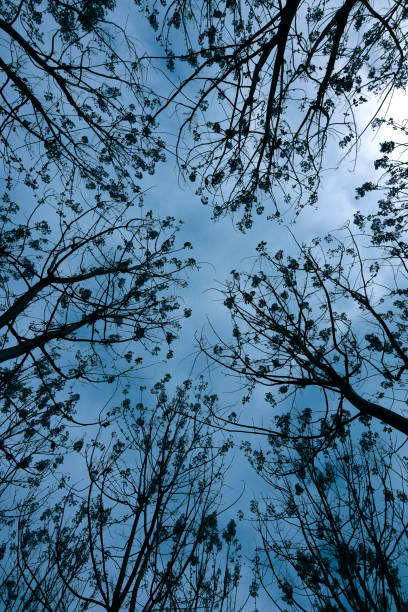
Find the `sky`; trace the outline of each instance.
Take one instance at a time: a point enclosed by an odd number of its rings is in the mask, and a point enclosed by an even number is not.
[[[254,259],[258,242],[265,241],[273,253],[282,248],[290,251],[295,247],[288,227],[292,220],[292,211],[288,210],[280,225],[266,220],[264,216],[256,218],[252,229],[244,234],[235,227],[233,218],[225,217],[212,223],[210,207],[203,206],[194,191],[194,186],[181,178],[174,157],[169,153],[166,164],[159,165],[154,176],[145,178],[143,185],[145,210],[152,209],[155,215],[162,217],[169,215],[184,221],[178,238],[179,242],[190,241],[193,245],[193,254],[199,265],[199,269],[191,272],[188,287],[181,295],[185,307],[193,309],[191,318],[184,320],[182,329],[174,345],[174,358],[166,363],[160,358],[145,358],[145,367],[138,372],[134,381],[135,391],[139,384],[153,384],[167,371],[171,373],[174,386],[191,377],[196,382],[202,374],[207,379],[209,393],[218,393],[220,409],[228,411],[229,407],[236,409],[241,393],[236,382],[218,368],[208,364],[208,360],[199,354],[197,339],[202,336],[212,338],[212,327],[222,336],[228,338],[231,332],[229,315],[220,292],[232,269],[249,269]],[[375,206],[375,198],[368,198],[363,202],[355,200],[355,189],[372,175],[373,162],[377,155],[379,142],[393,137],[388,127],[377,134],[367,132],[359,149],[357,160],[351,155],[339,163],[342,151],[334,146],[328,153],[326,166],[332,167],[324,175],[317,208],[304,207],[291,229],[299,242],[309,243],[315,236],[322,236],[350,221],[355,211],[364,206],[364,210]],[[238,448],[241,440],[253,439],[249,436],[235,435],[236,449],[228,477],[228,485],[225,495],[226,507],[244,491],[237,505],[246,515],[249,502],[254,495],[258,495],[260,483]],[[264,389],[257,389],[249,405],[243,407],[240,415],[245,422],[268,426],[271,415],[265,411]],[[129,30],[139,40],[140,48],[152,53],[151,31],[140,21],[133,21],[129,15],[128,24]],[[107,389],[85,387],[81,390],[83,407],[106,401]],[[388,116],[405,119],[406,95],[398,92],[387,110]],[[161,119],[162,132],[175,135],[177,127],[175,117],[169,115]],[[241,527],[245,544],[252,544],[252,531],[246,523]],[[70,468],[73,473],[81,467],[73,458]],[[362,123],[367,115],[358,118]],[[156,86],[154,79],[149,85]]]
[[[289,231],[293,211],[288,211],[281,224],[267,221],[264,216],[256,218],[253,228],[245,234],[239,231],[230,216],[211,222],[211,208],[202,205],[191,184],[183,182],[174,160],[169,156],[167,163],[158,168],[154,176],[148,179],[148,190],[145,196],[145,206],[162,215],[172,215],[183,220],[183,227],[179,240],[189,240],[193,245],[192,254],[199,264],[199,270],[192,273],[188,287],[182,295],[186,306],[192,309],[192,317],[184,321],[179,338],[174,344],[174,358],[164,366],[171,374],[175,385],[190,377],[194,380],[203,375],[208,382],[208,391],[217,393],[223,414],[228,414],[233,409],[239,414],[241,422],[267,427],[275,423],[264,400],[265,389],[258,386],[249,404],[241,406],[240,383],[199,353],[197,341],[199,337],[214,338],[211,328],[215,329],[220,336],[227,339],[232,335],[229,314],[223,303],[224,297],[219,292],[229,277],[232,269],[247,270],[253,265],[258,243],[265,240],[272,253],[282,248],[290,252],[295,247],[291,232],[295,234],[297,241],[308,243],[314,238],[339,228],[351,221],[355,212],[360,209],[367,211],[375,208],[376,198],[368,196],[364,201],[356,200],[355,189],[372,176],[374,158],[378,157],[379,143],[392,138],[392,131],[385,127],[378,133],[368,132],[360,148],[356,162],[352,155],[338,163],[342,151],[336,148],[330,154],[332,168],[325,173],[317,209],[305,207]],[[224,492],[226,505],[240,497],[232,512],[242,510],[247,520],[251,515],[248,510],[250,501],[268,490],[249,465],[239,448],[241,442],[245,440],[265,448],[265,442],[251,435],[234,434],[235,450],[228,476],[228,487]],[[245,520],[238,524],[245,554],[249,556],[255,537],[252,527]],[[395,94],[390,112],[395,119],[404,114],[406,99],[405,94]],[[164,365],[160,361],[143,371],[148,380],[155,381]],[[262,612],[272,609],[269,601],[262,593],[257,603]],[[315,396],[313,391],[302,394],[302,406],[313,405]],[[249,584],[251,577],[247,569],[243,579],[243,586]],[[169,130],[177,128],[169,119]]]
[[[367,196],[364,201],[355,199],[355,189],[373,176],[373,162],[378,157],[379,143],[396,137],[390,128],[384,127],[377,133],[368,130],[359,148],[357,159],[352,154],[339,162],[343,151],[335,148],[329,152],[329,168],[322,181],[318,208],[305,207],[289,230],[293,211],[288,211],[281,224],[267,221],[264,216],[255,219],[254,227],[245,234],[239,231],[230,217],[223,217],[215,223],[211,221],[211,209],[202,205],[189,183],[184,183],[180,178],[176,164],[169,158],[168,162],[157,170],[145,199],[146,206],[162,214],[172,214],[185,221],[180,238],[190,240],[194,246],[193,255],[200,264],[200,269],[192,274],[184,299],[187,306],[192,308],[192,317],[184,322],[179,338],[174,345],[174,358],[168,368],[177,383],[187,377],[196,378],[203,374],[208,381],[209,391],[217,393],[224,414],[229,414],[229,407],[239,413],[241,422],[267,427],[273,424],[273,417],[264,400],[265,389],[258,386],[249,404],[240,407],[240,383],[200,355],[197,345],[197,337],[215,338],[210,328],[215,329],[220,336],[227,339],[231,337],[231,326],[227,309],[223,305],[223,296],[219,293],[233,269],[241,270],[250,269],[256,255],[255,248],[259,242],[266,241],[272,253],[282,248],[290,252],[295,247],[291,231],[299,242],[309,243],[314,238],[335,230],[352,221],[354,213],[361,208],[365,213],[376,208],[376,197]],[[268,495],[268,489],[254,473],[239,448],[241,441],[245,440],[264,448],[265,442],[251,435],[235,434],[236,452],[228,476],[229,491],[225,491],[227,502],[236,496],[242,495],[235,509],[243,510],[246,518],[250,517],[248,510],[251,499],[259,497],[261,491]],[[387,113],[396,120],[403,119],[406,107],[406,94],[397,92]],[[239,524],[245,550],[250,550],[254,540],[253,528],[244,521]],[[316,392],[304,392],[302,406],[313,405]],[[270,602],[261,594],[258,604],[260,610],[270,610]],[[156,375],[153,367],[147,371],[153,380]],[[369,113],[364,109],[363,123]],[[248,582],[249,574],[245,575],[244,582]],[[357,308],[354,316],[360,316]]]

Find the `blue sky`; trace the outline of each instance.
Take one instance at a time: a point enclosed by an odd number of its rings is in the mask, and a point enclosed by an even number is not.
[[[159,166],[154,176],[145,178],[142,185],[145,191],[144,204],[146,210],[152,209],[155,215],[162,217],[169,215],[184,221],[178,242],[191,241],[194,248],[192,254],[199,264],[199,269],[190,273],[188,288],[181,294],[185,308],[192,308],[192,317],[184,321],[179,339],[174,343],[174,359],[165,362],[162,358],[145,357],[145,367],[136,372],[133,383],[136,395],[139,384],[153,384],[167,372],[171,372],[174,386],[191,376],[196,381],[201,374],[208,380],[208,391],[218,393],[220,409],[233,408],[237,411],[241,395],[236,383],[218,368],[209,367],[206,359],[199,355],[195,337],[202,335],[212,337],[211,326],[222,336],[228,338],[231,330],[228,311],[219,292],[233,268],[240,270],[250,268],[257,244],[264,240],[273,253],[282,248],[291,251],[294,247],[293,240],[286,226],[292,222],[293,211],[287,211],[281,224],[267,221],[264,216],[256,218],[253,228],[245,234],[236,229],[233,218],[227,217],[211,222],[211,208],[203,206],[194,192],[194,185],[182,181],[174,158],[170,153],[166,163]],[[342,152],[333,141],[326,156],[326,165],[332,168],[324,173],[317,210],[305,207],[291,228],[298,241],[307,243],[316,236],[320,236],[345,224],[357,209],[375,206],[375,198],[355,201],[355,188],[372,176],[374,159],[378,155],[378,142],[389,139],[392,133],[385,128],[379,135],[366,132],[355,162],[353,153],[338,166]],[[230,469],[225,497],[226,505],[246,490],[237,506],[246,513],[249,501],[254,494],[258,495],[260,484],[246,460],[236,449]],[[261,387],[255,393],[249,405],[241,409],[244,422],[267,426],[271,417],[263,402],[264,391]],[[158,49],[151,31],[142,21],[129,15],[127,22],[128,31],[137,38],[140,51],[155,54]],[[89,408],[99,407],[107,400],[107,387],[84,386],[82,390],[82,413],[87,414]],[[173,143],[177,127],[176,117],[169,114],[160,119],[161,128]],[[388,113],[396,119],[404,113],[407,98],[402,94],[397,94]],[[245,543],[252,544],[252,530],[246,524],[242,528]],[[160,76],[153,73],[149,86],[162,88]],[[68,468],[74,473],[80,468],[80,462],[73,459]],[[368,115],[366,106],[359,120],[362,124]],[[21,199],[25,199],[25,190],[17,191]],[[243,436],[236,435],[237,447]],[[304,395],[305,404],[313,396]],[[29,210],[30,201],[26,200],[25,204]],[[264,204],[267,215],[268,202]]]

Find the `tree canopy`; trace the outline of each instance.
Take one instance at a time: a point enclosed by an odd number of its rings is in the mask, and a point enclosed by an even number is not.
[[[260,535],[260,545],[254,560],[257,585],[263,585],[270,601],[291,610],[345,611],[349,609],[378,611],[387,610],[403,611],[407,607],[406,508],[406,458],[401,459],[397,448],[388,435],[380,437],[369,429],[353,440],[347,426],[331,443],[324,456],[315,461],[305,461],[305,455],[300,448],[285,456],[292,464],[294,475],[277,478],[274,452],[269,452],[261,459],[252,453],[251,457],[268,486],[268,493],[262,498],[255,498],[251,505],[251,516]],[[300,432],[305,433],[309,428],[310,422],[306,415],[298,424]]]
[[[160,112],[171,104],[177,108],[180,119],[178,150],[180,167],[191,180],[201,179],[200,193],[205,201],[214,198],[215,216],[240,209],[240,227],[245,230],[251,226],[253,214],[262,212],[266,206],[270,215],[279,215],[288,204],[316,203],[322,174],[330,158],[330,164],[337,163],[339,154],[326,151],[338,146],[346,150],[357,147],[362,129],[358,108],[375,100],[371,119],[396,89],[404,89],[407,83],[407,13],[404,1],[392,0],[377,5],[365,0],[332,0],[321,2],[294,0],[283,2],[263,0],[254,4],[239,0],[203,4],[185,0],[173,2],[143,2],[139,0],[165,49],[165,57],[172,67],[187,64],[169,96],[152,116],[160,118]],[[184,138],[187,129],[192,135]]]
[[[30,1],[24,2],[4,1],[0,20],[2,55],[0,60],[1,88],[1,128],[2,156],[10,181],[16,171],[28,184],[49,183],[63,178],[81,177],[89,189],[101,189],[114,199],[121,201],[128,199],[127,188],[138,191],[143,172],[153,173],[156,162],[162,159],[163,141],[150,135],[152,130],[142,121],[159,100],[143,84],[143,68],[134,44],[114,14],[116,4],[113,0],[84,2],[60,1],[44,2]]]
[[[0,587],[0,597],[6,609],[83,610],[97,606],[108,611],[165,609],[174,610],[198,609],[215,610],[234,597],[240,578],[240,556],[235,524],[232,519],[223,531],[219,529],[217,516],[219,493],[225,473],[224,461],[230,447],[228,439],[218,448],[214,447],[209,426],[200,423],[208,414],[212,400],[205,395],[203,386],[192,393],[188,382],[178,389],[175,398],[167,396],[165,380],[154,385],[151,398],[143,396],[136,406],[128,399],[115,409],[122,415],[117,428],[112,426],[108,437],[103,427],[94,440],[81,451],[81,444],[76,445],[85,465],[78,482],[72,477],[64,485],[64,495],[58,495],[58,489],[52,492],[45,511],[44,500],[33,497],[29,511],[20,512],[16,543],[7,542],[12,553],[15,548],[16,567],[9,567],[10,574]],[[190,427],[190,418],[197,419],[194,428]]]
[[[0,154],[2,162],[0,220],[0,601],[7,612],[91,610],[244,612],[272,605],[281,610],[406,610],[406,444],[408,432],[407,399],[407,129],[404,120],[388,116],[393,96],[407,89],[408,11],[405,1],[331,0],[207,0],[137,0],[131,3],[112,0],[5,0],[0,7]],[[222,235],[224,259],[231,257],[231,279],[217,288],[221,302],[220,327],[210,321],[194,349],[182,322],[192,315],[192,304],[204,318],[206,289],[191,250],[203,229],[201,215],[185,229],[175,185],[172,158],[203,204],[211,204],[215,221],[229,214],[238,232]],[[353,155],[356,168],[360,144],[373,127],[380,153],[361,181],[343,180],[341,159]],[[334,195],[323,197],[322,185],[334,166],[353,209],[353,219],[342,218]],[[338,228],[325,227],[325,235],[305,239],[305,215],[325,205]],[[248,260],[244,233],[261,232],[255,257]],[[210,235],[205,253],[216,264],[216,240]],[[149,194],[155,172],[163,202]],[[203,355],[208,382],[195,374]],[[254,215],[266,215],[254,229]],[[238,391],[227,381],[236,378]]]
[[[233,279],[224,292],[226,308],[230,309],[233,326],[233,343],[222,341],[204,350],[215,360],[246,379],[249,391],[259,382],[270,389],[265,399],[272,409],[279,404],[285,405],[290,397],[294,406],[302,402],[302,392],[311,387],[321,389],[320,401],[313,408],[323,438],[343,423],[343,408],[352,405],[358,416],[372,417],[408,435],[408,421],[403,412],[405,401],[405,376],[408,360],[406,353],[405,246],[392,243],[384,245],[376,258],[359,243],[349,228],[342,234],[330,234],[323,242],[316,239],[312,247],[299,246],[295,257],[279,251],[271,256],[263,243],[259,247],[258,266],[249,273],[233,272]]]

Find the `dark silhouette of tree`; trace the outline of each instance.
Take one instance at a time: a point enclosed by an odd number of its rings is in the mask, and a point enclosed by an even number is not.
[[[163,143],[143,121],[159,100],[143,84],[142,64],[130,38],[126,35],[111,0],[79,3],[54,1],[47,4],[29,1],[3,3],[0,12],[1,50],[0,69],[0,113],[1,153],[5,169],[0,212],[0,395],[0,456],[1,540],[13,544],[11,534],[16,515],[31,511],[38,504],[46,511],[44,495],[64,461],[78,446],[78,426],[86,438],[98,426],[109,432],[115,419],[107,414],[109,406],[79,400],[84,383],[106,385],[107,395],[127,386],[128,376],[140,367],[146,355],[158,355],[165,346],[164,356],[170,359],[182,316],[190,316],[190,309],[181,310],[178,295],[187,282],[187,271],[196,264],[185,252],[192,248],[189,242],[177,246],[176,235],[181,224],[171,217],[160,219],[144,208],[140,184],[144,172],[153,174],[156,162],[162,159]],[[0,555],[3,559],[2,596],[9,591],[10,549],[1,546]],[[24,607],[30,591],[28,587],[15,606]]]
[[[307,442],[285,453],[288,463],[292,463],[293,472],[292,476],[280,476],[273,448],[260,455],[260,450],[248,449],[249,456],[268,486],[266,493],[252,501],[252,519],[259,536],[260,543],[255,560],[255,580],[279,609],[329,611],[354,609],[363,611],[406,610],[408,603],[407,578],[407,466],[403,448],[399,447],[390,435],[379,434],[368,428],[351,438],[350,429],[345,427],[317,461],[307,460],[306,446],[313,455],[313,443]],[[303,414],[295,429],[300,436],[310,430],[311,412]]]
[[[0,12],[1,50],[0,69],[0,117],[1,149],[5,170],[0,211],[0,391],[1,397],[0,450],[3,494],[11,483],[25,485],[45,474],[48,454],[60,459],[69,443],[64,425],[97,422],[104,417],[91,411],[85,419],[77,418],[78,388],[74,388],[75,381],[95,383],[116,382],[123,385],[125,373],[140,366],[146,353],[156,355],[166,345],[168,358],[172,355],[171,343],[176,336],[182,316],[177,296],[186,283],[186,272],[195,262],[181,253],[191,247],[190,243],[178,246],[175,239],[180,224],[170,217],[159,219],[145,209],[139,183],[144,171],[152,174],[163,144],[154,138],[142,119],[158,100],[141,85],[142,67],[133,44],[121,26],[113,1],[43,3],[28,1],[3,3]]]
[[[269,218],[278,218],[283,207],[317,203],[319,183],[333,143],[349,152],[363,132],[355,117],[356,109],[376,96],[378,114],[385,99],[407,84],[407,9],[401,0],[374,6],[366,0],[193,3],[189,0],[137,2],[154,28],[165,52],[151,58],[130,36],[115,1],[7,0],[0,10],[0,142],[6,180],[0,210],[0,394],[0,597],[6,610],[161,610],[239,610],[240,552],[233,520],[220,532],[218,525],[225,456],[231,445],[209,435],[210,427],[249,430],[234,417],[222,418],[202,387],[189,400],[188,383],[169,400],[163,381],[154,387],[155,404],[129,401],[130,379],[146,354],[170,357],[182,316],[177,294],[195,261],[181,253],[192,245],[176,245],[177,221],[144,211],[140,183],[174,144],[170,136],[166,143],[155,128],[171,109],[178,115],[176,149],[180,168],[198,187],[203,203],[214,202],[214,217],[240,210],[239,229],[250,229],[254,212],[263,213],[265,197],[274,203]],[[408,434],[406,406],[407,330],[406,164],[394,154],[407,146],[404,142],[383,142],[376,168],[385,172],[379,180],[366,182],[357,191],[359,197],[376,190],[382,191],[378,212],[354,216],[361,235],[347,228],[290,252],[270,254],[263,242],[251,273],[235,272],[222,297],[233,319],[233,340],[201,345],[211,358],[239,377],[246,387],[244,404],[259,383],[268,387],[266,406],[274,411],[276,428],[248,427],[270,438],[269,455],[244,446],[255,466],[284,496],[283,508],[253,506],[263,544],[255,569],[265,589],[272,571],[287,606],[302,608],[303,600],[322,610],[344,609],[345,599],[358,609],[405,609],[407,602],[396,566],[405,541],[405,491],[393,488],[393,472],[399,461],[394,447],[378,444],[368,428],[357,447],[348,436],[375,418],[385,430]],[[100,392],[113,382],[126,393],[120,406],[89,404],[89,420],[78,414],[80,383],[97,384]],[[301,538],[288,543],[272,534],[270,521],[290,522]],[[174,79],[172,91],[148,86],[147,67]],[[274,555],[295,569],[299,584],[276,570]],[[62,468],[65,457],[86,468],[70,479]],[[296,584],[305,589],[300,604]],[[139,19],[134,5],[128,16]]]
[[[18,542],[9,546],[9,573],[0,590],[3,603],[9,611],[20,610],[23,603],[26,610],[81,610],[96,607],[113,612],[117,610],[197,610],[242,609],[235,600],[240,577],[240,556],[234,520],[230,521],[224,531],[219,531],[217,517],[221,502],[220,492],[224,478],[226,455],[231,446],[230,439],[215,445],[209,428],[214,399],[206,396],[202,385],[189,394],[190,383],[186,381],[173,398],[167,397],[165,380],[153,387],[153,397],[144,398],[136,405],[128,397],[114,412],[121,415],[116,428],[103,429],[85,449],[86,469],[80,478],[63,479],[64,494],[44,507],[44,500],[38,498],[32,501],[31,513],[21,514],[18,524]]]
[[[374,161],[374,172],[370,178],[357,189],[357,199],[363,198],[367,193],[377,194],[379,197],[377,210],[369,214],[359,211],[354,216],[354,223],[363,231],[369,230],[372,236],[373,245],[393,244],[393,250],[403,249],[407,230],[407,170],[406,157],[408,132],[405,126],[398,123],[392,119],[378,119],[374,123],[375,130],[385,125],[393,130],[393,140],[384,141],[380,145],[380,156]]]
[[[56,0],[46,3],[27,0],[16,2],[8,0],[2,4],[0,15],[1,47],[0,72],[0,114],[1,152],[8,175],[14,180],[14,173],[21,174],[27,183],[33,184],[54,182],[57,172],[59,180],[75,175],[84,179],[88,187],[102,189],[112,198],[124,200],[128,186],[138,189],[137,183],[144,173],[153,173],[156,162],[163,158],[163,141],[151,134],[151,127],[144,124],[143,117],[149,116],[160,100],[144,83],[143,68],[133,41],[121,26],[115,0],[97,0],[78,2]]]
[[[147,13],[164,46],[166,63],[183,75],[177,81],[172,92],[152,117],[158,117],[161,110],[174,103],[180,114],[179,155],[181,169],[192,179],[203,178],[199,190],[205,202],[216,195],[215,216],[242,209],[241,229],[250,227],[253,212],[261,213],[264,207],[263,194],[274,199],[277,216],[282,205],[315,202],[328,145],[338,144],[347,150],[357,144],[361,129],[355,117],[357,108],[375,95],[378,101],[377,107],[398,88],[406,88],[407,16],[405,3],[399,0],[390,0],[379,6],[365,0],[338,0],[319,2],[288,0],[284,2],[261,2],[229,1],[203,4],[185,0],[152,3],[137,0]],[[192,137],[182,140],[189,129]]]
[[[182,252],[191,248],[189,242],[178,248],[175,239],[179,227],[173,218],[154,219],[151,213],[132,205],[124,207],[98,197],[93,207],[66,195],[38,198],[37,205],[28,218],[7,195],[1,208],[2,224],[0,231],[1,298],[0,325],[2,333],[0,347],[0,496],[4,520],[13,515],[27,488],[39,487],[61,463],[72,447],[71,437],[77,426],[107,423],[103,406],[79,402],[83,387],[76,383],[109,384],[124,388],[130,375],[143,364],[145,359],[162,351],[169,359],[172,355],[172,342],[177,336],[181,317],[190,315],[188,309],[181,310],[176,291],[186,285],[186,270],[194,266],[194,260]]]
[[[1,233],[2,299],[0,326],[3,330],[0,363],[12,363],[12,372],[27,367],[27,363],[42,355],[65,378],[80,378],[93,370],[106,371],[108,351],[119,345],[122,356],[133,348],[128,344],[135,341],[143,344],[142,350],[158,351],[161,333],[170,345],[177,325],[179,303],[169,291],[173,287],[187,285],[182,272],[196,263],[189,257],[183,258],[181,252],[192,247],[188,242],[179,248],[174,242],[178,227],[173,218],[155,220],[151,213],[129,206],[124,208],[98,198],[91,207],[67,198],[42,198],[26,222],[15,203],[8,198],[2,208],[3,224]],[[90,351],[78,353],[75,366],[68,368],[59,365],[58,352],[75,343],[80,347],[90,346]],[[9,375],[6,369],[1,377],[7,382]],[[131,363],[133,355],[130,351],[125,361]],[[115,372],[107,372],[105,378]]]
[[[233,272],[233,278],[224,293],[226,306],[230,309],[233,325],[233,341],[228,343],[220,339],[214,347],[203,343],[204,352],[245,381],[249,394],[258,383],[270,388],[265,401],[275,413],[280,405],[290,411],[312,402],[315,422],[315,434],[325,439],[336,433],[337,427],[349,419],[343,410],[353,408],[352,418],[374,418],[408,435],[408,419],[404,413],[408,359],[406,348],[406,263],[407,259],[406,246],[399,238],[375,249],[370,236],[355,236],[349,228],[327,236],[323,241],[316,239],[311,247],[299,245],[286,256],[281,250],[271,256],[263,243],[258,246],[259,260],[250,273]],[[320,390],[308,400],[307,390]]]

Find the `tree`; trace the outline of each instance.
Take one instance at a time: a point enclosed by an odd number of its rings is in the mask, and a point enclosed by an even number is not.
[[[131,202],[124,208],[97,197],[94,204],[90,206],[73,199],[51,196],[38,198],[38,204],[25,223],[20,223],[18,205],[7,196],[2,208],[1,257],[3,298],[0,326],[4,331],[0,353],[0,363],[11,363],[13,373],[35,360],[35,354],[43,355],[63,378],[80,378],[94,368],[105,369],[107,351],[119,344],[125,355],[131,341],[137,341],[154,352],[161,332],[170,344],[175,335],[170,330],[177,328],[177,318],[174,314],[179,307],[175,296],[167,293],[171,286],[186,286],[186,280],[181,273],[195,264],[192,258],[181,259],[180,252],[192,247],[189,242],[180,247],[174,243],[178,227],[173,218],[154,219],[151,212],[135,211]],[[57,343],[61,351],[65,343],[90,346],[91,352],[77,357],[77,366],[62,372],[64,365],[58,366],[58,351],[53,350]],[[2,381],[8,381],[9,375],[5,370]],[[126,358],[127,363],[133,359],[131,351]]]
[[[2,38],[0,104],[2,155],[6,170],[1,206],[0,261],[2,297],[0,303],[0,388],[3,401],[0,446],[7,482],[17,479],[15,470],[33,459],[41,449],[48,454],[60,438],[62,417],[72,422],[78,393],[71,390],[68,400],[61,395],[65,383],[77,380],[110,381],[141,361],[146,352],[158,353],[161,336],[169,347],[178,330],[177,299],[170,289],[186,285],[184,270],[194,265],[193,259],[179,256],[182,249],[174,243],[178,225],[172,217],[159,220],[143,209],[139,182],[144,171],[152,173],[162,145],[144,130],[140,111],[154,105],[154,95],[145,100],[140,82],[141,66],[132,43],[121,26],[109,18],[116,5],[110,1],[74,3],[57,1],[46,4],[41,2],[4,2],[0,14]],[[138,355],[134,355],[134,343],[138,344]]]
[[[356,145],[362,130],[356,118],[357,108],[376,97],[376,116],[384,102],[396,89],[405,88],[407,80],[407,14],[404,1],[390,0],[380,5],[364,0],[328,0],[321,2],[289,0],[285,3],[262,0],[255,4],[238,0],[203,4],[185,0],[157,3],[137,1],[144,8],[165,49],[164,59],[170,68],[177,68],[183,76],[177,79],[173,90],[152,115],[157,119],[163,110],[174,104],[180,115],[178,150],[180,167],[192,181],[201,176],[202,183],[198,191],[206,202],[215,197],[215,216],[242,209],[241,230],[250,227],[253,212],[261,213],[264,209],[263,194],[273,200],[277,217],[282,206],[282,197],[277,188],[284,192],[283,205],[316,201],[321,172],[325,165],[327,147],[337,143],[346,150]],[[189,129],[193,138],[182,139]]]
[[[226,455],[231,446],[230,439],[215,445],[209,427],[215,397],[206,396],[203,384],[191,394],[189,381],[179,388],[173,398],[168,398],[164,379],[153,387],[153,398],[144,398],[136,405],[128,397],[112,412],[119,416],[116,428],[104,429],[85,449],[86,470],[78,482],[63,480],[64,493],[54,504],[39,498],[33,500],[30,514],[26,511],[19,519],[17,547],[10,545],[10,556],[15,549],[15,562],[0,591],[3,603],[8,610],[39,610],[77,610],[99,608],[106,610],[217,610],[221,608],[239,610],[240,606],[232,608],[240,576],[240,556],[235,524],[232,519],[221,534],[217,521],[221,501],[220,494],[224,476]]]
[[[144,172],[153,173],[162,145],[144,126],[142,114],[155,105],[155,96],[145,97],[140,80],[142,68],[134,46],[117,19],[111,20],[116,3],[109,0],[79,3],[54,1],[47,3],[28,0],[18,3],[7,1],[1,6],[0,115],[2,153],[6,172],[0,212],[0,280],[2,295],[0,302],[0,390],[3,403],[0,430],[0,453],[4,461],[5,482],[17,481],[16,467],[27,467],[40,452],[49,453],[63,437],[61,417],[72,423],[79,394],[72,387],[74,381],[111,382],[142,362],[145,353],[157,354],[165,341],[168,358],[179,326],[179,304],[173,289],[186,286],[185,271],[195,265],[193,259],[180,254],[192,245],[176,246],[175,237],[180,225],[172,218],[158,219],[144,209],[139,182]],[[67,399],[62,390],[67,382],[70,386]],[[99,414],[83,420],[98,422]]]
[[[181,318],[190,314],[188,309],[179,314],[180,305],[173,290],[186,286],[186,273],[195,263],[191,257],[183,257],[182,251],[191,248],[189,242],[179,248],[175,241],[179,226],[173,218],[154,219],[151,213],[130,204],[126,207],[97,197],[92,207],[80,198],[49,194],[38,198],[37,206],[27,218],[8,194],[4,197],[0,235],[1,297],[0,386],[1,399],[0,416],[0,496],[4,517],[12,516],[26,489],[48,478],[71,449],[69,427],[107,423],[103,405],[85,405],[79,413],[81,387],[76,383],[111,384],[124,388],[128,379],[148,355],[156,355],[166,346],[168,359],[172,354],[171,342],[176,338]]]
[[[15,181],[14,173],[21,174],[27,184],[46,184],[74,176],[82,177],[89,188],[98,188],[119,201],[126,199],[127,188],[140,189],[137,183],[145,172],[153,173],[156,162],[163,158],[163,141],[151,134],[151,127],[143,123],[143,117],[149,115],[160,100],[143,83],[143,66],[132,40],[121,25],[113,0],[96,0],[88,2],[25,0],[18,2],[8,0],[2,4],[0,15],[0,30],[2,34],[2,50],[0,62],[1,92],[0,128],[3,159],[8,177]]]
[[[407,165],[405,159],[408,132],[404,125],[399,124],[392,119],[378,119],[372,125],[377,129],[385,125],[393,130],[394,139],[385,141],[380,144],[380,156],[374,161],[374,168],[377,172],[372,176],[372,180],[367,181],[356,190],[357,199],[362,198],[369,192],[379,194],[378,207],[373,213],[366,214],[358,210],[354,216],[354,222],[360,230],[365,231],[369,227],[374,245],[392,245],[394,251],[403,248],[407,230]],[[382,172],[378,179],[378,172]]]
[[[0,343],[0,457],[1,539],[0,556],[3,560],[2,593],[8,602],[10,589],[10,549],[16,514],[31,512],[54,480],[63,462],[81,447],[77,439],[79,425],[84,437],[91,436],[95,427],[114,430],[108,406],[80,400],[81,383],[105,385],[115,382],[114,390],[123,388],[147,355],[156,355],[166,346],[166,358],[170,358],[181,318],[191,313],[187,307],[182,315],[177,294],[187,283],[187,272],[196,262],[181,252],[191,249],[191,244],[176,245],[176,236],[181,223],[170,217],[159,219],[144,208],[140,181],[144,172],[153,173],[156,162],[162,159],[163,142],[153,136],[141,117],[158,102],[154,95],[145,96],[140,81],[142,67],[131,41],[116,20],[110,21],[115,2],[67,3],[58,1],[45,4],[40,2],[3,3],[0,14],[2,36],[0,104],[1,149],[6,172],[1,206],[0,247],[0,325],[2,333]],[[28,586],[16,605],[24,607],[30,591]]]
[[[259,383],[278,392],[267,392],[266,399],[271,408],[285,407],[289,421],[291,410],[312,402],[316,436],[326,439],[349,419],[343,410],[353,408],[352,419],[373,418],[407,435],[408,419],[403,412],[406,402],[406,377],[408,358],[406,350],[407,314],[406,289],[407,246],[397,237],[375,250],[370,236],[356,236],[347,228],[342,232],[332,233],[323,241],[316,239],[311,247],[298,245],[298,250],[285,257],[281,250],[274,255],[269,254],[264,243],[260,244],[258,264],[248,273],[233,272],[233,279],[224,291],[225,305],[230,309],[233,325],[233,342],[218,341],[213,347],[203,343],[205,353],[244,380],[249,392]],[[311,397],[307,390],[320,390]]]
[[[345,611],[351,609],[364,611],[405,610],[408,604],[408,592],[406,586],[407,564],[407,459],[401,455],[401,449],[389,435],[375,433],[373,429],[364,427],[357,437],[348,427],[343,429],[318,460],[310,461],[301,445],[287,453],[288,462],[292,461],[293,476],[278,476],[274,450],[264,453],[262,463],[254,450],[248,453],[268,486],[266,494],[252,501],[253,522],[259,536],[259,546],[255,562],[255,572],[258,588],[262,586],[265,592],[278,609],[307,610],[311,609],[321,612]],[[297,425],[298,434],[310,433],[310,414],[304,416]],[[308,442],[309,450],[313,452],[313,444]]]

